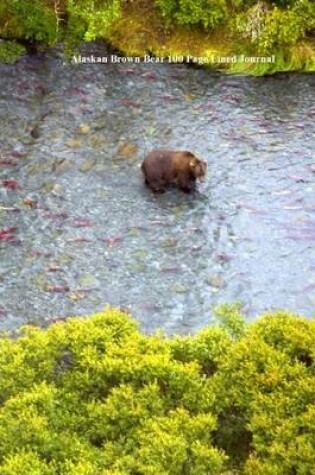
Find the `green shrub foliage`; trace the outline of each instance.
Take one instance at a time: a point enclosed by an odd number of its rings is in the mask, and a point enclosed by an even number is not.
[[[164,31],[167,37],[170,32],[175,38],[178,30],[179,36],[187,37],[192,31],[205,37],[206,41],[213,41],[216,50],[221,51],[223,55],[245,54],[256,56],[275,56],[276,64],[259,63],[252,67],[252,72],[259,75],[277,70],[314,70],[315,0],[154,0],[150,3],[140,0],[0,0],[0,39],[10,40],[8,45],[0,45],[0,61],[13,62],[25,51],[11,42],[16,40],[24,45],[29,52],[40,51],[61,41],[65,48],[65,53],[70,56],[77,50],[80,44],[100,39],[114,43],[113,48],[120,48],[119,37],[124,35],[124,28],[133,30],[138,21],[135,17],[138,7],[139,22],[148,11],[153,9],[156,19],[153,23],[153,30]],[[153,34],[145,27],[141,35],[151,44]],[[183,54],[188,52],[180,51],[175,45],[176,53]],[[239,71],[248,69],[248,64],[244,64]],[[232,70],[237,71],[238,66],[231,65]],[[147,54],[146,47],[142,46],[143,54]],[[200,56],[205,56],[200,45]],[[173,48],[171,44],[169,52],[172,53]],[[164,20],[165,28],[161,24]]]
[[[236,5],[239,11],[230,21],[231,28],[234,33],[239,34],[243,37],[250,40],[260,54],[269,53],[275,54],[279,49],[289,47],[304,39],[307,35],[311,35],[315,30],[315,2],[308,0],[278,0],[271,3],[261,0],[253,4],[247,2],[244,10],[244,4],[239,2]]]
[[[68,40],[74,42],[76,44],[81,41],[92,41],[98,38],[101,38],[106,35],[107,30],[115,19],[120,16],[120,0],[100,0],[96,2],[92,0],[67,0],[67,23],[66,36]]]
[[[12,63],[13,64],[19,57],[25,53],[25,48],[21,45],[13,41],[6,41],[0,43],[0,62],[11,64]]]
[[[223,307],[218,311],[221,327],[205,328],[195,336],[166,338],[161,335],[146,336],[139,331],[136,322],[121,312],[109,309],[89,318],[73,318],[44,330],[33,327],[23,327],[15,339],[4,335],[0,340],[0,474],[5,475],[179,475],[284,474],[311,474],[315,464],[315,367],[315,324],[287,313],[269,314],[250,325],[243,323],[238,307]]]
[[[34,40],[49,44],[54,44],[58,37],[58,19],[53,7],[54,2],[50,2],[41,0],[10,0],[10,2],[1,1],[0,8],[0,35],[7,37],[20,38],[28,40]]]
[[[222,23],[227,17],[228,12],[227,7],[226,0],[156,0],[157,5],[168,22],[175,21],[179,24],[184,25],[201,25],[206,29],[211,29]]]
[[[121,4],[119,0],[10,0],[10,1],[0,1],[0,36],[7,38],[13,38],[39,42],[47,46],[55,45],[57,41],[65,41],[71,45],[77,45],[81,42],[85,41],[89,41],[106,36],[106,32],[114,20],[119,17]]]
[[[232,442],[231,433],[238,442],[237,446],[243,440],[243,447],[249,446],[242,456],[245,463],[244,473],[288,474],[295,473],[305,474],[312,473],[312,469],[315,465],[315,428],[313,415],[315,408],[315,369],[314,365],[315,351],[315,322],[309,322],[285,313],[280,313],[266,316],[251,326],[246,336],[235,343],[229,356],[214,377],[215,389],[225,395],[217,400],[220,422],[217,437],[223,447],[233,455],[237,448]]]

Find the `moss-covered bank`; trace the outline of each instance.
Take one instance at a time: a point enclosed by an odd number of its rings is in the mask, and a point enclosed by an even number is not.
[[[64,42],[68,52],[84,41],[103,39],[126,55],[143,56],[148,53],[158,57],[183,56],[184,62],[188,61],[234,72],[244,72],[257,75],[281,71],[315,71],[315,3],[311,0],[213,0],[209,2],[205,0],[151,0],[101,0],[97,2],[93,0],[22,0],[11,2],[0,0],[0,36],[8,40],[16,39],[23,42],[28,50],[34,51],[36,45],[40,48],[54,45],[58,42]],[[11,61],[20,53],[10,45],[0,43],[0,59]]]
[[[0,340],[0,398],[0,474],[5,475],[206,475],[251,474],[271,475],[312,474],[315,464],[315,344],[315,323],[284,312],[267,315],[249,325],[245,324],[237,308],[227,307],[220,310],[221,326],[204,329],[195,336],[167,339],[162,335],[146,336],[138,330],[136,322],[127,315],[110,309],[86,319],[76,318],[54,324],[46,330],[26,326],[15,339],[3,336]]]

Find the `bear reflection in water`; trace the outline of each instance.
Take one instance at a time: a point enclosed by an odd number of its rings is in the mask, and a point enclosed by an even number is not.
[[[194,189],[196,180],[203,181],[207,170],[207,162],[198,158],[192,153],[188,151],[155,150],[148,154],[141,166],[144,176],[145,182],[154,192],[163,192],[168,185],[175,184],[183,191],[188,193]]]

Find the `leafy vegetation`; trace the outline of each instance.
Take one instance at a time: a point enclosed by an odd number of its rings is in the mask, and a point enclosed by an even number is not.
[[[245,38],[248,38],[257,51],[261,54],[275,52],[279,48],[285,48],[289,46],[294,45],[315,30],[315,3],[305,0],[298,1],[292,0],[288,2],[284,1],[277,1],[273,7],[264,1],[259,1],[249,8],[238,13],[231,21],[231,29],[236,34],[238,33]],[[289,8],[280,8],[276,5],[286,6]]]
[[[72,45],[77,45],[81,42],[88,41],[103,37],[110,25],[120,14],[120,0],[54,0],[50,1],[42,0],[12,0],[8,2],[2,0],[0,4],[0,35],[5,38],[12,38],[39,42],[47,46],[51,46],[55,44],[59,41],[64,41],[68,42]]]
[[[98,38],[102,38],[106,33],[113,21],[120,16],[120,0],[101,0],[96,2],[93,0],[67,0],[66,13],[67,20],[65,36],[68,41],[77,45],[83,41],[92,41]]]
[[[16,62],[16,61],[19,57],[25,53],[25,48],[21,45],[20,45],[13,41],[8,41],[4,42],[0,42],[0,62],[6,63],[10,64]]]
[[[29,40],[34,40],[49,44],[54,44],[58,37],[58,24],[57,17],[52,5],[42,0],[23,1],[13,0],[9,2],[2,1],[0,5],[0,35],[4,37],[13,38],[19,38]]]
[[[88,319],[74,318],[53,325],[46,330],[30,327],[23,327],[15,340],[5,335],[0,340],[0,398],[0,473],[4,475],[145,475],[153,474],[186,475],[276,474],[311,473],[315,464],[315,365],[315,323],[284,312],[267,315],[250,325],[245,324],[237,307],[224,307],[219,310],[221,326],[204,329],[195,336],[167,339],[162,335],[146,336],[138,330],[136,322],[121,312],[109,309]]]
[[[210,2],[207,0],[156,0],[156,3],[159,7],[164,17],[168,22],[175,21],[179,24],[186,25],[201,25],[206,29],[211,29],[219,25],[227,18],[228,12],[226,0],[213,0]]]
[[[72,54],[82,42],[103,39],[128,55],[143,55],[149,52],[158,55],[192,55],[196,57],[207,57],[209,52],[215,51],[218,56],[232,56],[236,54],[254,56],[274,55],[275,61],[253,63],[249,64],[243,61],[237,64],[218,61],[215,65],[238,72],[242,71],[260,75],[270,72],[292,70],[315,71],[315,2],[311,0],[144,0],[127,1],[123,0],[14,0],[9,2],[0,0],[0,37],[10,40],[17,40],[39,44],[44,47],[52,46],[59,42],[64,42],[66,52]]]

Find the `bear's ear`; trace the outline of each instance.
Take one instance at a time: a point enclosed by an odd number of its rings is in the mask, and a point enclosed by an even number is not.
[[[189,165],[191,169],[194,169],[196,166],[196,161],[197,160],[194,159],[190,160]]]

